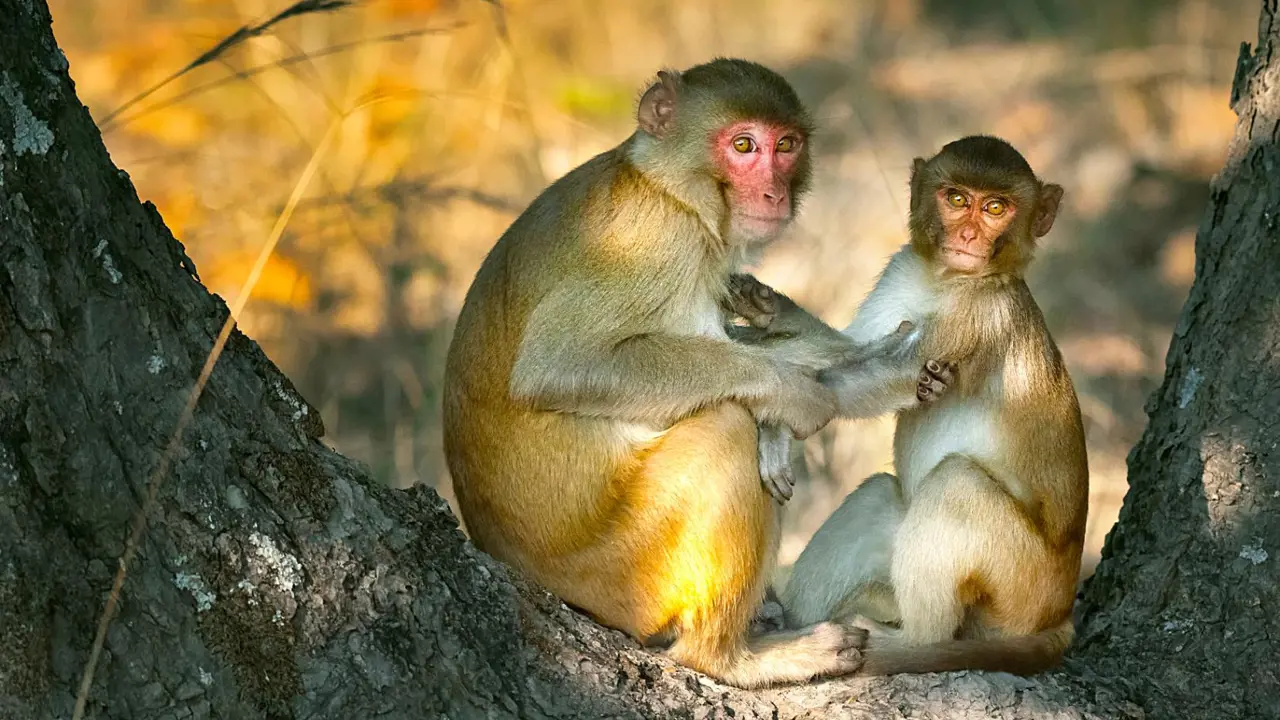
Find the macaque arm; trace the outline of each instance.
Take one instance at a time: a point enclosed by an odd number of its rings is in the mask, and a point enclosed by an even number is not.
[[[829,369],[818,376],[821,383],[833,391],[837,398],[839,418],[860,419],[877,417],[887,413],[895,413],[916,406],[919,401],[917,395],[920,371],[920,365],[900,362],[890,363],[872,363],[852,364]]]
[[[817,371],[836,366],[863,363],[903,352],[913,341],[904,334],[895,336],[891,330],[872,340],[862,342],[836,330],[798,305],[785,295],[772,290],[772,303],[767,326],[729,327],[729,335],[734,341],[760,349],[775,360],[795,364]],[[887,342],[890,336],[897,339]]]
[[[625,319],[636,316],[635,308],[613,308],[607,296],[572,289],[546,297],[530,317],[513,369],[510,388],[512,395],[542,409],[642,421],[671,421],[707,405],[727,398],[750,400],[764,396],[779,382],[776,364],[762,353],[715,337],[674,335],[641,323],[629,328]],[[577,341],[567,342],[563,338],[576,337]],[[581,309],[592,308],[588,317]]]

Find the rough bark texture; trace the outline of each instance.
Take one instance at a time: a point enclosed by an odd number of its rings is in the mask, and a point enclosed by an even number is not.
[[[1131,459],[1133,489],[1082,609],[1081,641],[1064,670],[1031,680],[976,673],[838,681],[750,694],[716,684],[587,621],[468,546],[444,503],[429,488],[398,492],[370,483],[366,471],[323,447],[320,418],[250,339],[236,333],[220,360],[156,507],[91,689],[90,718],[706,717],[961,718],[1265,717],[1280,714],[1277,666],[1280,607],[1280,467],[1274,410],[1280,403],[1280,270],[1277,225],[1280,220],[1280,29],[1275,0],[1266,0],[1258,54],[1243,54],[1235,101],[1243,121],[1199,236],[1197,280],[1172,347],[1165,384],[1154,401],[1151,427]],[[43,0],[0,0],[0,388],[0,718],[67,718],[127,530],[191,385],[228,311],[198,283],[194,267],[152,206],[140,203],[127,175],[113,167],[88,113],[76,99]]]

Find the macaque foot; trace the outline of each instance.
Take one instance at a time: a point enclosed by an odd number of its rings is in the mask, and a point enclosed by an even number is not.
[[[866,646],[869,635],[867,630],[851,623],[835,622],[822,622],[812,627],[812,638],[818,642],[829,643],[837,658],[837,665],[829,675],[847,674],[855,671],[863,665],[863,650]]]
[[[916,395],[918,400],[923,403],[930,403],[935,401],[946,392],[954,381],[955,365],[947,361],[931,360],[926,362],[918,378]]]
[[[728,288],[729,292],[728,302],[730,310],[743,318],[754,328],[767,329],[778,312],[778,305],[776,293],[772,289],[749,274],[740,273],[731,275]]]

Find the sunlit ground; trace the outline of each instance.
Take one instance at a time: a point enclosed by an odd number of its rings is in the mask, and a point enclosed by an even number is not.
[[[684,67],[723,54],[767,63],[791,79],[822,124],[815,187],[795,231],[764,258],[758,275],[835,324],[845,324],[889,253],[902,241],[909,160],[967,132],[998,133],[1022,149],[1040,175],[1067,187],[1065,208],[1029,279],[1075,378],[1087,428],[1092,482],[1086,569],[1091,568],[1124,495],[1125,455],[1144,429],[1143,402],[1160,381],[1171,327],[1193,276],[1194,234],[1235,120],[1227,101],[1238,43],[1256,36],[1257,1],[1042,0],[1038,2],[775,0],[640,1],[516,0],[499,5],[471,0],[374,0],[342,11],[290,17],[112,116],[113,112],[195,59],[238,27],[261,22],[291,4],[285,0],[51,0],[56,30],[81,97],[101,124],[113,158],[187,246],[209,288],[231,299],[330,123],[346,116],[241,321],[322,413],[331,443],[394,485],[428,482],[452,498],[441,450],[439,387],[450,328],[472,274],[501,231],[548,181],[628,135],[636,93],[660,66]],[[890,423],[885,420],[834,425],[806,445],[809,473],[789,507],[780,561],[789,563],[833,507],[865,476],[889,468]]]

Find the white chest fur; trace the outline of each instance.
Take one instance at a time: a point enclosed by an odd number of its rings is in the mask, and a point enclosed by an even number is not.
[[[968,456],[989,467],[997,462],[997,429],[992,411],[978,398],[953,398],[940,400],[938,404],[916,413],[905,413],[899,418],[898,435],[896,439],[895,467],[907,498],[912,497],[927,474],[946,457],[954,453]]]

